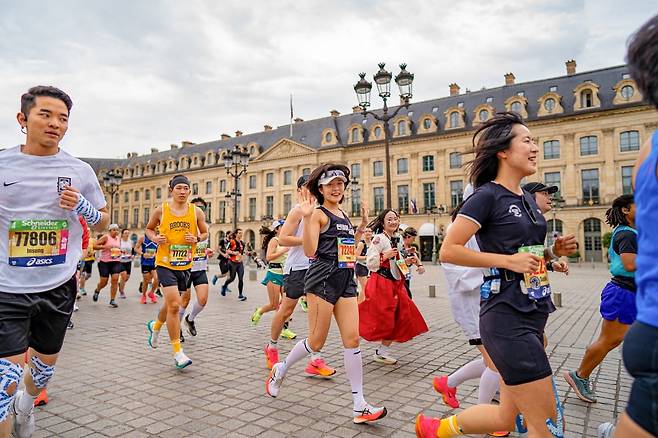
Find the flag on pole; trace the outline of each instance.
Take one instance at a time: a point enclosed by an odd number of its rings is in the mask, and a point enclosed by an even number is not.
[[[416,201],[415,199],[412,199],[410,203],[411,203],[411,213],[414,214],[418,214],[418,211]]]
[[[291,139],[293,135],[293,116],[294,118],[293,111],[293,97],[291,92],[290,97],[290,133],[289,135]]]

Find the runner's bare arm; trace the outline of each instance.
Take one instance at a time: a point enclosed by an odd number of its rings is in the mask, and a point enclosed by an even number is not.
[[[309,217],[305,217],[306,220],[303,232],[303,244],[304,252],[307,257],[313,257],[317,251],[318,242],[320,231],[327,223],[329,219],[321,209],[314,209],[313,213]]]
[[[208,237],[208,228],[205,217],[205,213],[199,207],[195,207],[195,210],[197,222],[197,227],[199,234],[198,241],[205,241]]]
[[[280,244],[277,238],[273,238],[269,241],[266,253],[266,261],[270,262],[278,258],[287,252],[288,252],[289,248],[287,247],[281,247],[281,249],[277,250]]]
[[[140,236],[135,246],[135,250],[136,254],[140,256],[143,254],[142,251],[142,245],[144,241],[144,237],[142,236]]]
[[[163,236],[156,233],[156,227],[158,227],[161,221],[162,213],[162,207],[160,206],[155,208],[150,217],[145,229],[145,233],[148,238],[158,244],[158,245],[166,243],[166,238]]]
[[[303,217],[298,207],[294,207],[289,213],[279,235],[279,243],[283,246],[289,247],[300,246],[304,243],[302,237],[296,237],[295,234],[296,230],[300,223]]]

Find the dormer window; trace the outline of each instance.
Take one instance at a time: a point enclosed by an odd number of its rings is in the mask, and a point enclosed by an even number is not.
[[[450,127],[453,128],[457,128],[459,125],[459,114],[456,112],[452,112],[450,115]]]
[[[485,109],[481,109],[478,114],[478,118],[481,122],[485,122],[489,117],[489,111]]]
[[[630,100],[633,96],[635,92],[634,87],[630,85],[624,85],[621,89],[620,93],[623,98],[627,100]]]
[[[581,104],[581,108],[588,108],[593,107],[593,95],[591,90],[587,89],[588,90],[583,90],[580,95]]]
[[[430,129],[432,124],[432,122],[430,118],[427,118],[423,119],[423,128],[426,130]]]
[[[407,129],[406,121],[402,120],[398,122],[398,134],[399,136],[406,135],[407,133]]]
[[[522,109],[522,105],[520,102],[516,101],[512,103],[510,108],[513,112],[520,113]]]
[[[547,98],[544,102],[544,107],[546,111],[550,113],[551,112],[555,109],[555,105],[556,105],[555,99],[551,98]]]

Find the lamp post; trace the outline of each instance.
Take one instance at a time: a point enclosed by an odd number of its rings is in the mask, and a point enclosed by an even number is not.
[[[119,174],[112,171],[107,171],[103,177],[103,184],[106,191],[110,196],[110,222],[114,222],[114,212],[113,208],[114,200],[115,195],[118,191],[122,181],[122,176]]]
[[[226,199],[233,199],[233,230],[237,229],[238,217],[238,205],[241,194],[239,188],[239,179],[246,171],[248,166],[250,154],[248,152],[240,150],[240,148],[236,145],[233,150],[229,150],[224,157],[224,164],[227,174],[234,178],[234,190],[226,194]]]
[[[433,234],[432,239],[433,237],[432,256],[432,263],[436,266],[438,259],[438,253],[437,251],[438,247],[436,223],[437,214],[439,218],[445,213],[446,209],[445,205],[438,206],[438,207],[434,205],[428,209],[428,216],[432,215],[433,230]]]
[[[557,211],[562,208],[565,202],[563,198],[559,197],[553,199],[552,216],[552,241],[550,242],[551,246],[557,236],[556,223],[556,219]]]
[[[360,196],[359,199],[359,203],[358,208],[354,208],[355,206],[355,193],[360,195],[360,190],[359,181],[355,179],[351,181],[350,182],[350,200],[352,216],[354,217],[358,214],[360,213]]]
[[[406,64],[400,64],[401,72],[395,77],[395,81],[399,88],[400,92],[400,98],[404,103],[398,107],[393,113],[389,115],[387,102],[390,97],[390,83],[392,78],[392,74],[384,69],[386,63],[378,63],[379,71],[372,77],[377,86],[378,94],[383,101],[382,115],[366,110],[370,105],[370,93],[373,85],[365,79],[366,73],[359,73],[360,80],[354,85],[354,89],[357,95],[358,103],[362,110],[363,116],[371,115],[377,120],[382,121],[384,125],[385,143],[386,177],[386,208],[392,208],[392,204],[390,158],[390,130],[389,121],[395,117],[402,108],[408,108],[410,104],[409,101],[412,96],[412,86],[414,75],[410,73],[406,70]]]

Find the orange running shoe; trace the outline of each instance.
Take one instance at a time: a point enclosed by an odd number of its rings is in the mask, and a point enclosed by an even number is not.
[[[383,418],[387,415],[387,409],[384,407],[374,407],[367,404],[364,410],[354,411],[354,417],[353,422],[356,424],[360,424],[373,422],[379,420]]]
[[[416,438],[436,438],[441,421],[439,418],[426,417],[422,414],[420,414],[416,417],[415,426]]]
[[[266,365],[268,369],[272,369],[273,365],[279,362],[279,358],[278,351],[277,349],[272,347],[269,344],[264,347],[264,351],[266,360]]]
[[[494,432],[488,433],[489,436],[496,437],[506,437],[510,435],[510,432],[504,431],[497,431],[499,432]]]
[[[46,389],[43,389],[35,399],[34,402],[34,406],[40,406],[47,405],[48,403],[48,398],[47,394]]]
[[[325,361],[321,358],[317,358],[309,362],[305,370],[306,375],[313,377],[317,377],[326,379],[331,378],[335,373],[336,375],[336,370],[326,365]]]
[[[140,299],[140,303],[142,304],[146,304],[147,302],[147,300],[146,295],[142,295]]]
[[[456,397],[457,388],[448,386],[448,376],[442,376],[440,377],[435,377],[433,380],[433,385],[434,389],[442,395],[443,400],[445,404],[452,408],[459,408],[460,404]]]

